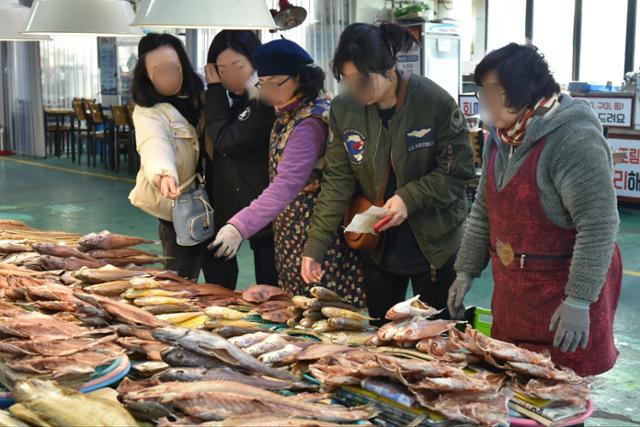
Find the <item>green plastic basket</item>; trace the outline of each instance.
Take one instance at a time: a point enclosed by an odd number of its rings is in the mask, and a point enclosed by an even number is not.
[[[477,330],[488,336],[491,336],[491,332],[493,320],[492,314],[491,310],[483,308],[477,307],[476,306],[474,316],[473,327]]]

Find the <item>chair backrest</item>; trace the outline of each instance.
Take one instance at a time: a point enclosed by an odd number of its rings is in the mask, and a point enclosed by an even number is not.
[[[115,105],[111,107],[113,124],[116,126],[128,126],[129,124],[127,107],[123,105]]]
[[[127,116],[129,123],[130,128],[133,129],[134,127],[133,119],[132,118],[135,107],[135,103],[133,101],[129,101],[126,106],[128,114]]]
[[[92,121],[95,123],[104,123],[104,116],[102,106],[100,103],[97,103],[89,102],[89,109]]]
[[[81,121],[86,120],[86,111],[84,107],[84,103],[82,99],[78,98],[74,98],[72,102],[72,106],[77,120]]]

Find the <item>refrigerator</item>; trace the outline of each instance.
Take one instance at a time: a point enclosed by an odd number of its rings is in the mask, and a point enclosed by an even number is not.
[[[421,44],[408,52],[401,53],[398,57],[399,67],[404,70],[409,70],[413,73],[418,73],[429,78],[442,87],[456,100],[461,92],[461,62],[460,37],[455,23],[441,22],[443,23],[427,23],[408,26],[411,31],[421,40]]]

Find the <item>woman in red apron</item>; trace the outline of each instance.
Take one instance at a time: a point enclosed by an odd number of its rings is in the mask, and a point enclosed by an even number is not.
[[[603,373],[614,366],[618,353],[614,344],[613,323],[620,293],[622,270],[621,255],[615,241],[619,221],[613,184],[612,158],[600,124],[587,102],[561,94],[544,58],[533,46],[512,43],[487,55],[476,68],[475,77],[479,89],[478,98],[494,128],[484,148],[482,177],[455,266],[457,277],[449,293],[449,310],[459,316],[464,311],[463,298],[490,258],[494,279],[492,336],[535,351],[549,351],[556,364],[571,368],[583,376]]]

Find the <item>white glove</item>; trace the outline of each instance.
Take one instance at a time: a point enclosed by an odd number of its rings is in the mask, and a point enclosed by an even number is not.
[[[463,319],[465,310],[464,303],[464,297],[471,287],[473,279],[469,274],[463,273],[458,273],[455,280],[449,289],[448,296],[448,307],[450,315],[452,319]]]
[[[218,247],[214,257],[225,257],[229,260],[235,257],[243,241],[243,237],[236,227],[230,224],[227,224],[219,230],[213,243],[208,246],[208,250],[213,250]]]

